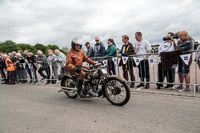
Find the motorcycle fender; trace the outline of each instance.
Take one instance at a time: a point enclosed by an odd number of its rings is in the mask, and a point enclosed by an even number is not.
[[[122,77],[114,75],[108,75],[107,78],[109,80],[116,80],[117,79],[123,81],[121,82],[126,82],[126,80]],[[102,86],[102,90],[104,97],[105,95],[105,84],[103,84]]]
[[[122,80],[120,81],[126,82],[126,80],[122,77],[114,75],[109,75],[107,76],[108,80],[115,79]]]
[[[63,75],[61,79],[61,86],[63,86],[64,79],[69,78],[71,78],[71,76],[67,75]]]

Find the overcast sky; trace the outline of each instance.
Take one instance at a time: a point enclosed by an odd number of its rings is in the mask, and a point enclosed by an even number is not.
[[[195,40],[200,41],[200,0],[167,0],[165,1],[157,0],[87,0],[0,0],[0,42],[7,40],[12,40],[18,43],[25,43],[32,44],[41,43],[45,45],[54,44],[63,47],[70,47],[71,38],[77,37],[82,39],[84,43],[88,40],[94,46],[94,36],[100,36],[103,43],[107,45],[107,38],[113,38],[118,46],[119,48],[122,45],[121,36],[125,34],[129,35],[131,44],[135,42],[135,38],[134,35],[136,31],[141,31],[143,34],[143,38],[147,39],[152,44],[161,43],[163,37],[170,31],[174,32],[182,30],[186,30]]]

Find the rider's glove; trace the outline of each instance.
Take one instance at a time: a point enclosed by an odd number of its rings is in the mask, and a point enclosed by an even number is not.
[[[81,72],[81,68],[77,66],[74,68],[74,69],[76,73],[80,73]]]
[[[90,66],[90,69],[94,69],[94,66]]]

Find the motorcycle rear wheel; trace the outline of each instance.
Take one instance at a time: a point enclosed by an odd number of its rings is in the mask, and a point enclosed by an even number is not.
[[[76,88],[75,84],[72,78],[70,77],[66,77],[63,82],[63,85],[61,86],[65,87],[69,87],[73,89],[77,89]],[[76,92],[78,91],[74,90],[67,89],[63,92],[70,98],[76,98],[78,96]]]
[[[114,105],[121,106],[125,105],[129,100],[130,98],[130,90],[126,82],[120,80],[120,79],[114,78],[116,79],[110,79],[108,83],[106,84],[105,89],[105,96],[108,101]]]

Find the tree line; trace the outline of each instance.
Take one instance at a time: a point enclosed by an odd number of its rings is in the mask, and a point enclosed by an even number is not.
[[[50,44],[46,46],[42,44],[38,43],[33,46],[33,45],[22,43],[18,43],[18,44],[12,41],[12,40],[8,40],[4,42],[1,42],[0,45],[0,53],[8,53],[14,51],[23,50],[21,51],[27,50],[33,53],[34,54],[36,54],[37,50],[41,50],[44,54],[45,55],[47,56],[48,54],[48,50],[50,49],[54,51],[56,49],[60,50],[62,53],[67,54],[67,53],[69,49],[66,47],[62,47],[61,49],[56,45]]]

